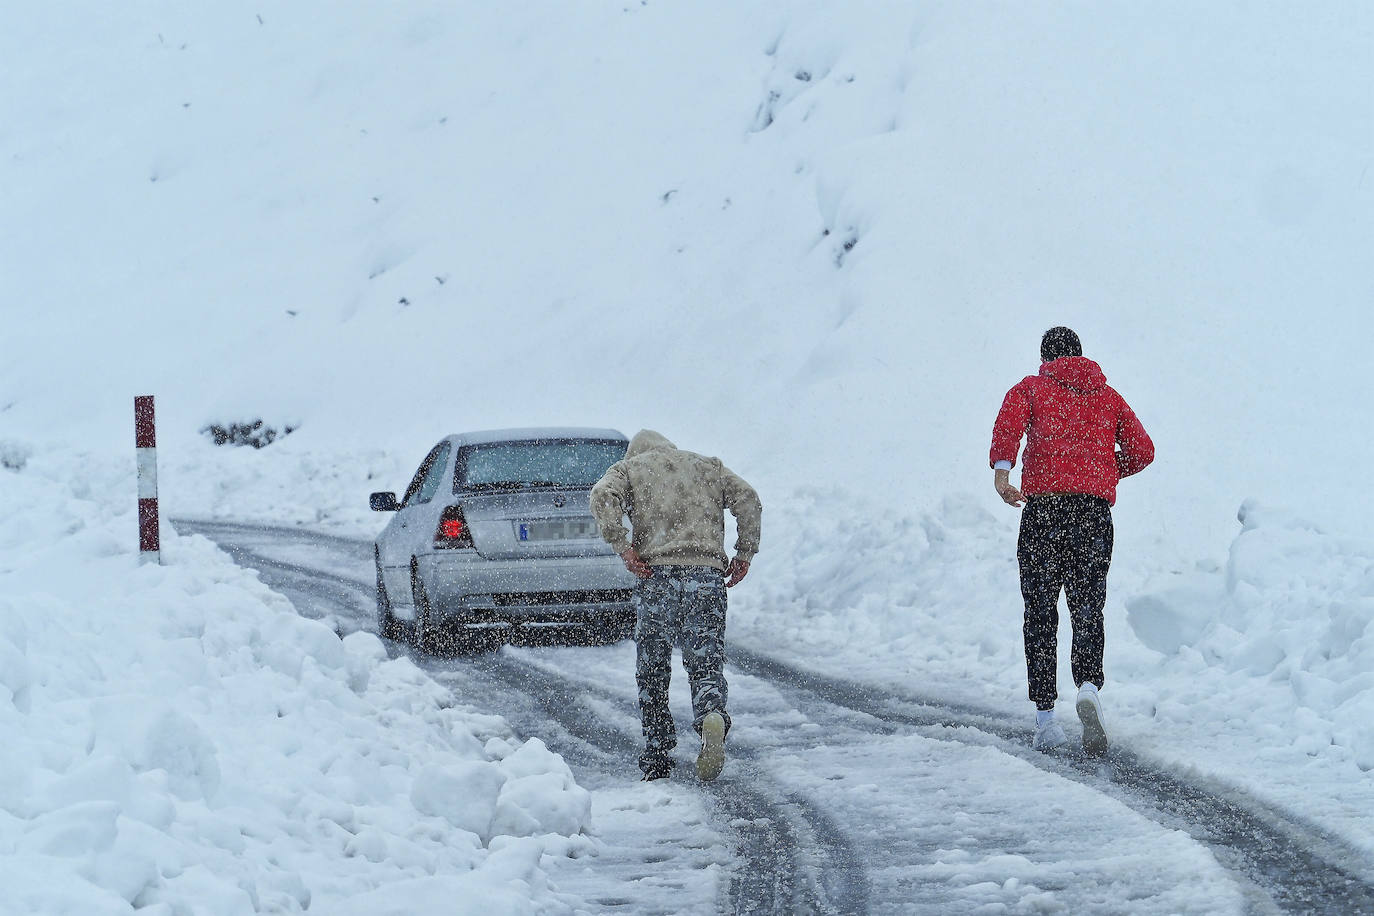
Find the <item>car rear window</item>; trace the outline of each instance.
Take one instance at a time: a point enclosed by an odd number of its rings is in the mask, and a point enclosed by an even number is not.
[[[620,441],[584,440],[534,440],[530,441],[485,444],[464,447],[460,452],[455,475],[455,490],[511,490],[553,487],[586,488],[595,483],[612,464],[624,457],[628,443]]]

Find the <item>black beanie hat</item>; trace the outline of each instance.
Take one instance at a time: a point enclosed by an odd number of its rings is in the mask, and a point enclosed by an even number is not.
[[[1059,326],[1050,329],[1043,334],[1040,351],[1041,362],[1049,362],[1060,358],[1072,356],[1082,356],[1082,348],[1081,343],[1076,333],[1067,327]]]

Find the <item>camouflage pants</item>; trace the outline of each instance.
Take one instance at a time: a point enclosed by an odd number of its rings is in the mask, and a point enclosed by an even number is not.
[[[698,566],[653,566],[653,577],[641,582],[635,592],[637,660],[636,677],[645,749],[640,758],[640,767],[646,769],[666,757],[676,745],[676,729],[668,704],[673,648],[680,648],[691,690],[695,729],[699,732],[703,718],[713,711],[723,714],[728,732],[730,720],[726,712],[727,686],[723,670],[725,662],[724,641],[727,603],[722,574],[714,568]]]

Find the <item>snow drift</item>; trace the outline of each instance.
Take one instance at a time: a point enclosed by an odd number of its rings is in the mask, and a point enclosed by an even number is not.
[[[572,905],[546,886],[539,858],[588,848],[589,795],[539,739],[515,740],[497,718],[454,707],[452,696],[406,659],[389,660],[379,639],[361,632],[343,639],[321,622],[307,620],[201,537],[180,538],[164,527],[166,566],[139,566],[130,539],[132,470],[88,454],[35,451],[22,471],[0,471],[0,498],[9,509],[0,527],[0,718],[5,734],[0,766],[9,776],[0,788],[0,880],[6,889],[4,912],[90,915],[145,912],[352,912],[381,887],[393,911],[422,912],[457,899],[506,903],[503,912],[565,911]]]

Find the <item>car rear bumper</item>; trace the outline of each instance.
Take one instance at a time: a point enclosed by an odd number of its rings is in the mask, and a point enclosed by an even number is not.
[[[433,612],[446,623],[475,625],[513,623],[576,625],[607,619],[621,619],[633,614],[632,593],[637,582],[617,556],[545,559],[489,560],[467,553],[437,554],[419,558],[419,571],[425,583]]]

